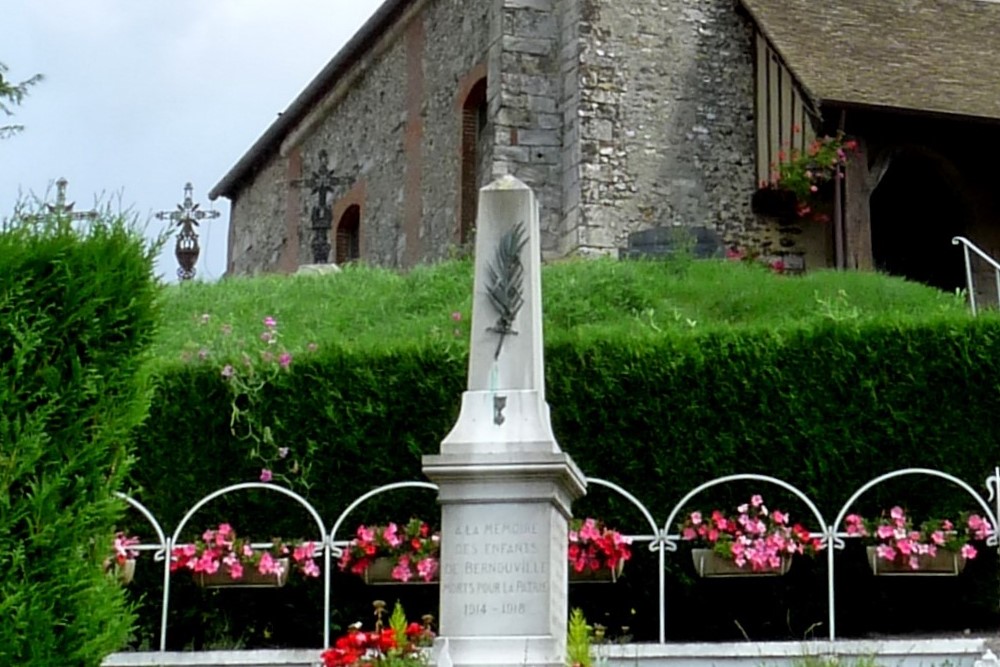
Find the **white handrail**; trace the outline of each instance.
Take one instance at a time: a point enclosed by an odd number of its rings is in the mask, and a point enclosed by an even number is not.
[[[967,290],[969,294],[970,306],[973,316],[977,315],[977,309],[973,277],[971,263],[970,250],[993,267],[994,271],[997,290],[998,305],[1000,305],[1000,264],[965,237],[961,236],[952,237],[952,245],[962,245],[965,265]]]

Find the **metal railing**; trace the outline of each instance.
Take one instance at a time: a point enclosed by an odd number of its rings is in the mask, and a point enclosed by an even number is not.
[[[971,310],[973,315],[977,315],[977,306],[970,251],[978,256],[993,268],[997,292],[998,306],[1000,306],[1000,264],[965,237],[961,236],[952,237],[952,245],[962,245],[965,265],[966,280],[967,288]]]
[[[607,488],[627,500],[642,516],[649,531],[626,535],[635,543],[647,543],[650,551],[658,553],[659,565],[658,587],[659,599],[658,639],[661,644],[666,642],[667,601],[665,596],[666,584],[666,554],[676,552],[683,539],[675,530],[681,513],[696,496],[711,488],[734,482],[755,481],[777,486],[793,494],[808,508],[816,522],[817,530],[809,531],[812,537],[820,540],[827,553],[827,622],[830,641],[836,640],[836,598],[835,594],[836,552],[845,548],[845,538],[855,537],[839,529],[853,505],[870,489],[889,480],[912,475],[928,476],[949,482],[969,494],[983,512],[993,531],[985,543],[1000,550],[997,518],[1000,514],[1000,466],[984,482],[989,494],[985,499],[963,480],[942,471],[924,468],[910,468],[893,471],[874,478],[855,491],[841,508],[833,522],[826,521],[815,503],[796,487],[778,478],[756,474],[737,474],[720,477],[704,483],[687,493],[671,510],[665,522],[659,524],[647,507],[620,485],[598,478],[587,478],[588,486]],[[405,488],[438,491],[436,484],[420,481],[408,481],[384,485],[360,495],[340,514],[328,533],[316,508],[295,492],[275,485],[255,482],[232,485],[216,491],[202,498],[185,514],[173,534],[168,537],[150,511],[138,501],[123,494],[115,494],[141,513],[154,529],[158,542],[140,544],[132,547],[138,551],[154,551],[154,561],[163,563],[163,594],[161,618],[160,651],[166,651],[170,588],[170,565],[172,548],[184,545],[179,540],[181,532],[195,513],[212,500],[234,491],[261,490],[276,492],[294,500],[307,510],[319,532],[324,565],[323,571],[324,585],[323,628],[324,645],[330,645],[331,591],[330,569],[332,558],[339,558],[351,540],[337,536],[349,515],[363,503],[380,494]],[[253,544],[256,548],[268,548],[270,543]]]

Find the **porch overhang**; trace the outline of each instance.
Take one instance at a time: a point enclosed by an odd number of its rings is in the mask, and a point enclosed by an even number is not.
[[[1000,2],[989,0],[910,0],[906,1],[846,0],[819,3],[814,0],[740,0],[760,31],[772,45],[806,92],[823,106],[863,106],[1000,120],[1000,34]]]

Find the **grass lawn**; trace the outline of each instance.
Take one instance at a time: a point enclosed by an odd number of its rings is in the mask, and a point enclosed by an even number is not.
[[[621,261],[611,259],[562,261],[543,267],[543,304],[546,336],[552,341],[577,336],[629,335],[636,336],[695,335],[732,327],[798,328],[832,320],[866,320],[894,315],[904,318],[942,315],[967,316],[968,309],[961,297],[897,278],[862,272],[815,271],[800,277],[777,275],[758,265],[721,260]],[[167,287],[164,299],[165,322],[153,352],[162,361],[179,360],[185,350],[189,355],[218,335],[223,325],[231,326],[236,337],[259,335],[264,316],[277,319],[283,345],[293,352],[305,350],[309,344],[367,348],[442,342],[467,347],[473,277],[471,261],[454,261],[419,267],[405,274],[378,268],[350,266],[340,274],[295,276],[276,275],[229,279],[211,284],[198,282]]]

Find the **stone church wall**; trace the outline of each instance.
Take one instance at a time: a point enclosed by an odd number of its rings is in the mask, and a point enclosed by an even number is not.
[[[426,0],[419,15],[408,25],[395,25],[363,60],[377,54],[344,92],[335,88],[329,95],[343,95],[321,118],[307,117],[297,129],[303,135],[296,145],[285,147],[285,156],[272,156],[250,184],[244,187],[232,206],[230,273],[241,274],[280,270],[293,271],[298,265],[312,262],[310,214],[315,198],[299,180],[317,169],[319,151],[326,148],[333,173],[347,180],[333,193],[335,202],[360,184],[365,194],[361,203],[361,257],[369,263],[398,268],[443,257],[458,240],[457,228],[461,129],[459,80],[487,59],[489,3],[477,3],[481,10],[468,12],[465,0]],[[301,164],[299,171],[289,169],[290,160]]]
[[[250,184],[242,191],[241,196],[232,203],[230,216],[227,275],[250,275],[280,270],[281,253],[287,242],[284,220],[286,201],[285,175],[286,161],[282,159],[273,159],[255,175]]]
[[[753,224],[749,200],[755,187],[754,80],[751,25],[735,9],[732,0],[581,0],[580,46],[580,78],[581,226],[573,238],[581,252],[610,252],[623,245],[628,233],[643,228],[678,225],[701,225],[732,232]]]

